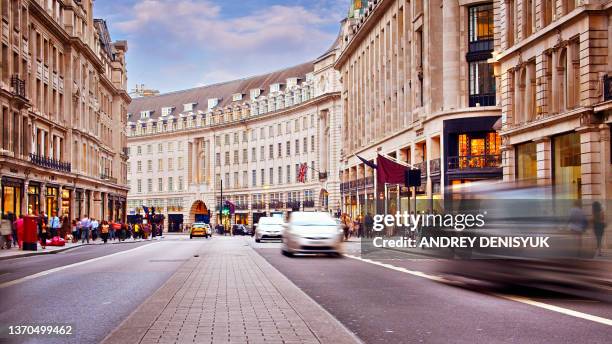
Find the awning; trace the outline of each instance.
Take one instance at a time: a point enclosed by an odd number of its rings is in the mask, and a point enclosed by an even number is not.
[[[492,128],[493,130],[498,131],[502,129],[502,119],[501,117],[493,124]]]

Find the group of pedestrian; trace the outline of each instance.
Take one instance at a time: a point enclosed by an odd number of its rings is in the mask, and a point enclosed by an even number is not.
[[[346,213],[341,218],[341,225],[344,235],[344,240],[346,241],[352,237],[361,238],[366,237],[369,232],[367,228],[367,222],[369,214],[366,215],[365,222],[363,220],[365,219],[361,216],[357,216],[353,221]]]

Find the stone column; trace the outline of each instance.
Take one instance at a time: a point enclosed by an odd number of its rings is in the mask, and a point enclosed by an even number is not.
[[[512,145],[506,145],[501,148],[502,159],[503,181],[513,181],[516,179],[515,170],[515,163],[516,159],[515,154],[515,147]]]
[[[29,183],[29,179],[27,179],[24,182],[23,196],[24,195],[22,202],[21,203],[21,214],[26,215],[28,212],[29,200],[28,193]],[[0,189],[1,191],[1,187],[0,185]]]
[[[48,215],[48,213],[46,207],[46,184],[41,184],[40,187],[40,192],[39,196],[40,204],[40,211],[41,213],[44,212]]]
[[[600,129],[596,126],[590,126],[586,127],[578,128],[577,131],[580,135],[581,155],[581,195],[583,199],[592,200],[596,200],[601,199],[602,193],[602,178]]]
[[[536,143],[537,172],[537,183],[540,185],[545,185],[549,184],[552,180],[552,164],[551,141],[550,137],[543,137],[533,141]]]
[[[442,40],[444,48],[442,56],[443,72],[444,76],[443,81],[443,93],[444,109],[458,108],[460,105],[460,62],[459,44],[460,40],[459,35],[461,30],[459,28],[459,2],[456,0],[443,0],[443,36]]]

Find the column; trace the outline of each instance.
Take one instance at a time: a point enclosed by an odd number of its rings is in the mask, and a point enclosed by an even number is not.
[[[24,196],[21,203],[21,214],[26,215],[28,214],[29,198],[28,193],[29,183],[29,179],[24,180],[24,185],[23,194]],[[0,189],[1,191],[1,187],[0,185]]]
[[[502,159],[503,181],[513,181],[516,179],[515,170],[515,160],[516,162],[515,153],[515,147],[511,145],[506,145],[501,148]]]
[[[39,196],[40,204],[40,210],[41,214],[43,212],[47,214],[46,203],[46,184],[41,184],[40,187],[40,192]]]
[[[443,75],[443,93],[444,109],[458,108],[460,105],[460,78],[459,73],[461,69],[460,64],[459,44],[460,40],[459,17],[459,2],[456,0],[443,0],[443,37],[442,41],[444,47],[442,55]]]
[[[597,200],[601,199],[602,193],[602,179],[601,140],[600,129],[596,126],[590,126],[588,127],[578,128],[577,131],[580,135],[581,155],[581,194],[583,199],[592,200]]]
[[[62,205],[62,193],[63,187],[60,185],[57,190],[56,200],[57,202],[57,209],[54,209],[54,211],[56,211],[57,216],[61,218],[64,214],[61,213]]]
[[[552,166],[551,141],[550,137],[543,137],[533,141],[536,143],[537,172],[537,181],[539,185],[548,185],[552,180]]]

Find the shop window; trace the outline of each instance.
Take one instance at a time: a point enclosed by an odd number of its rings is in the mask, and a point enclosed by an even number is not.
[[[580,198],[581,176],[580,141],[579,133],[568,133],[570,134],[560,135],[553,138],[554,183],[556,187],[556,192],[563,198]]]
[[[537,162],[536,143],[531,142],[522,144],[516,146],[516,174],[518,179],[520,180],[537,179]]]

